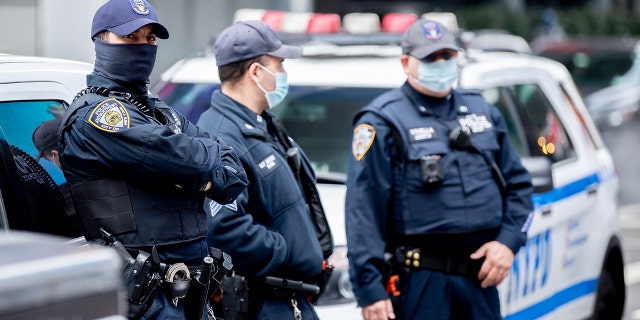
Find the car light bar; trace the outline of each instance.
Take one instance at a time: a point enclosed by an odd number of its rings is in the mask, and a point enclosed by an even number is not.
[[[393,33],[401,34],[414,22],[419,18],[415,13],[388,13],[381,16],[375,13],[362,12],[345,14],[342,20],[338,14],[332,13],[297,12],[244,8],[236,11],[234,18],[234,22],[246,20],[260,20],[266,23],[275,31],[281,33],[308,34],[328,34],[341,33],[356,34]],[[457,21],[455,15],[449,12],[430,12],[420,16],[442,23],[454,31],[458,30]]]

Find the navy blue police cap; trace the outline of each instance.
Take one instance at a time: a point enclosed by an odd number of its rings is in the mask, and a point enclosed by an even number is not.
[[[418,59],[422,59],[434,52],[444,49],[461,50],[457,44],[455,34],[441,24],[437,22],[423,19],[419,19],[410,26],[405,32],[402,39],[401,44],[403,54],[409,55]]]
[[[154,31],[158,38],[165,39],[169,38],[169,32],[163,25],[159,23],[157,15],[154,8],[145,0],[110,0],[99,8],[96,12],[93,19],[91,34],[91,40],[101,32],[106,30],[118,35],[123,36],[129,35],[145,25],[152,24]]]
[[[239,21],[223,30],[217,39],[214,46],[214,53],[217,66],[222,66],[263,55],[268,55],[285,59],[298,58],[302,55],[302,48],[297,46],[284,45],[273,30],[264,22],[256,20],[248,20],[246,21]]]

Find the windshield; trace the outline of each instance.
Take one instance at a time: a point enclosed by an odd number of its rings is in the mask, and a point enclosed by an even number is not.
[[[284,124],[290,136],[300,144],[312,163],[317,173],[330,172],[346,173],[348,156],[351,151],[351,143],[352,121],[356,113],[370,102],[377,96],[389,89],[383,88],[320,87],[296,87],[282,104],[272,110]]]
[[[204,83],[176,83],[169,82],[165,83],[159,83],[156,87],[159,98],[185,116],[191,122],[196,123],[201,113],[208,109],[210,104],[210,100],[213,92],[220,87],[218,84]]]
[[[314,168],[319,177],[330,177],[329,173],[345,174],[351,149],[352,125],[355,114],[388,88],[337,87],[323,86],[291,86],[287,99],[272,110],[285,126],[289,135],[298,142],[311,161]],[[552,163],[574,158],[575,154],[572,143],[552,107],[541,88],[535,84],[515,84],[484,89],[482,93],[489,102],[497,106],[504,116],[508,130],[508,138],[520,156],[543,156],[549,158]],[[191,121],[196,122],[202,112],[208,108],[211,93],[220,86],[216,84],[166,84],[158,93],[161,99],[189,117]]]

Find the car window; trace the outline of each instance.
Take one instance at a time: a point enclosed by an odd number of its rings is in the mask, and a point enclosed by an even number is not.
[[[508,132],[508,138],[518,154],[522,156],[532,156],[528,146],[526,130],[520,118],[518,110],[522,108],[522,104],[518,100],[517,95],[511,87],[496,87],[482,90],[482,94],[486,100],[497,107],[504,116]]]
[[[8,212],[12,204],[8,202],[12,187],[18,182],[14,181],[11,181],[7,170],[7,165],[9,161],[13,161],[12,157],[10,156],[9,147],[1,127],[0,128],[0,164],[2,164],[2,168],[0,168],[0,231],[8,229],[8,222],[7,218]]]
[[[55,100],[35,100],[33,101],[10,101],[0,102],[0,127],[6,138],[0,147],[3,166],[2,174],[6,176],[6,181],[11,181],[11,188],[2,188],[8,224],[11,229],[26,230],[48,233],[69,237],[76,237],[81,234],[75,212],[71,203],[69,189],[61,170],[54,162],[54,157],[49,153],[37,160],[38,151],[32,140],[33,133],[38,126],[45,121],[62,117],[67,106],[66,102]],[[52,127],[43,126],[41,130],[47,131],[56,127],[55,123]],[[50,143],[48,139],[44,138],[41,143]]]
[[[64,113],[66,102],[53,100],[41,100],[37,101],[16,101],[0,102],[0,126],[6,134],[6,138],[9,144],[19,148],[34,158],[36,158],[38,151],[32,141],[32,136],[33,132],[38,125],[44,121],[52,119],[56,117],[61,117]],[[58,184],[65,181],[62,171],[51,162],[43,158],[38,161]]]
[[[509,139],[520,156],[545,156],[554,163],[575,157],[575,151],[570,139],[563,125],[552,106],[538,85],[534,84],[518,84],[507,86],[483,90],[483,96],[490,102],[497,106],[505,118],[507,124]]]
[[[0,189],[0,231],[8,230],[7,229],[7,224],[8,224],[6,216],[6,209],[4,203],[4,199],[2,195],[2,191]]]
[[[218,84],[204,83],[161,83],[157,86],[162,89],[157,92],[159,98],[185,116],[191,122],[196,123],[199,117],[205,110],[209,108],[211,97],[213,92],[220,87]]]
[[[389,89],[381,88],[327,87],[291,87],[291,92],[285,101],[280,105],[274,108],[273,111],[283,123],[287,129],[289,135],[298,142],[311,161],[314,168],[317,172],[333,172],[346,173],[346,167],[351,148],[351,142],[352,120],[356,113],[370,102],[377,96]]]
[[[292,86],[286,100],[272,110],[284,124],[290,136],[300,144],[317,172],[330,172],[345,173],[350,149],[352,122],[354,115],[376,97],[389,89],[384,88],[302,86]],[[575,153],[572,143],[552,106],[540,88],[534,84],[520,84],[493,88],[483,90],[483,94],[487,100],[497,106],[505,117],[509,139],[520,156],[545,156],[554,163],[575,157]],[[195,122],[203,111],[208,108],[211,94],[220,85],[197,83],[171,83],[163,85],[158,93],[159,97]]]
[[[594,137],[594,133],[590,130],[586,122],[585,118],[583,114],[577,107],[574,101],[568,93],[565,87],[562,84],[560,87],[562,91],[564,99],[578,119],[583,133],[587,138],[586,140],[591,142],[592,145],[597,149],[604,147],[600,141]]]

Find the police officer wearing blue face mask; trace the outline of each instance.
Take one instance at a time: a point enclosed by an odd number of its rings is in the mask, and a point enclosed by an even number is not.
[[[286,288],[268,280],[273,278],[288,279],[289,283],[303,283],[310,288],[323,286],[323,261],[332,253],[333,245],[331,235],[315,185],[315,175],[309,161],[298,144],[288,136],[284,127],[269,110],[283,101],[288,91],[287,74],[283,66],[283,60],[302,56],[302,48],[282,44],[273,30],[262,21],[241,21],[227,28],[219,35],[214,48],[222,88],[213,93],[210,108],[201,115],[198,124],[227,141],[237,153],[250,181],[249,186],[232,204],[226,205],[210,201],[209,244],[230,253],[236,273],[231,289],[223,286],[223,304],[234,306],[249,303],[249,309],[239,310],[232,316],[226,313],[234,307],[226,308],[223,318],[246,319],[318,319],[309,298],[314,299],[314,293]],[[234,293],[248,292],[248,296],[240,297]]]
[[[168,39],[169,33],[160,22],[153,7],[143,0],[110,0],[98,9],[93,19],[91,38],[94,42],[96,55],[93,72],[87,76],[87,88],[80,92],[65,114],[61,124],[59,156],[61,167],[68,182],[85,238],[90,241],[101,240],[111,244],[114,239],[122,243],[135,262],[125,270],[125,283],[129,305],[128,318],[134,319],[208,319],[203,303],[207,292],[197,285],[193,278],[202,272],[210,252],[207,243],[207,215],[203,207],[205,196],[222,203],[231,203],[247,184],[247,178],[232,148],[203,129],[196,126],[162,101],[148,93],[147,84],[154,65],[157,49],[157,38]],[[203,277],[199,281],[206,284],[210,279]],[[203,306],[195,309],[186,306]]]
[[[381,95],[355,116],[352,146],[353,156],[349,159],[346,202],[346,224],[351,280],[365,320],[408,319],[501,319],[500,304],[496,287],[508,275],[516,253],[525,242],[532,206],[530,198],[533,190],[530,176],[507,139],[507,130],[504,119],[496,107],[490,104],[476,91],[452,88],[458,76],[457,58],[459,50],[454,34],[436,21],[419,20],[408,28],[403,37],[401,63],[408,78],[403,86]]]

